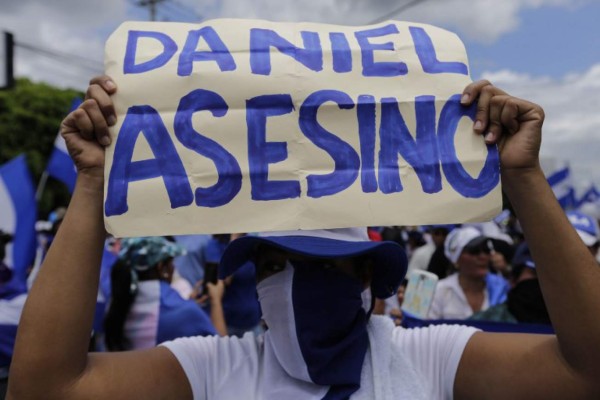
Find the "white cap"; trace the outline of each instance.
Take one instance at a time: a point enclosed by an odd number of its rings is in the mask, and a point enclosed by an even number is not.
[[[478,229],[471,226],[464,226],[466,227],[457,228],[450,232],[445,241],[444,246],[444,252],[446,256],[451,262],[456,263],[466,245],[470,243],[473,240],[480,237],[485,238]]]
[[[514,243],[513,239],[507,234],[503,232],[499,226],[493,221],[478,223],[466,224],[462,227],[471,226],[479,230],[482,235],[488,238],[500,240],[505,242],[510,245],[513,245]]]

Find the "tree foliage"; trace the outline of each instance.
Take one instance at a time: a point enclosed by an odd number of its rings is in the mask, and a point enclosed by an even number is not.
[[[39,182],[53,148],[61,120],[65,117],[69,110],[72,100],[76,97],[82,97],[81,93],[74,90],[56,88],[43,83],[34,83],[25,78],[19,78],[11,90],[0,91],[0,165],[25,152],[35,185]],[[49,179],[39,205],[40,216],[44,217],[53,209],[59,206],[65,206],[69,200],[69,194],[66,188],[62,183]]]

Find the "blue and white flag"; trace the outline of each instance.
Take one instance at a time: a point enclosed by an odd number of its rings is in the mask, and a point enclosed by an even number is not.
[[[5,264],[13,270],[12,280],[0,286],[0,298],[7,298],[26,291],[27,287],[26,282],[27,268],[32,265],[36,252],[36,239],[35,224],[37,217],[37,209],[34,185],[26,163],[25,156],[21,155],[0,166],[0,229],[13,235],[13,241],[7,245],[6,250]]]
[[[117,256],[111,252],[105,247],[101,263],[100,279],[94,318],[93,328],[96,333],[101,333],[104,331],[103,326],[104,318],[109,300],[111,295],[111,274],[112,268],[117,260]]]
[[[77,176],[76,168],[67,150],[66,144],[59,132],[54,144],[54,149],[50,157],[46,170],[50,176],[64,183],[68,188],[71,193],[73,193]],[[83,102],[79,97],[73,100],[70,111],[74,110]]]
[[[158,344],[181,337],[204,336],[216,335],[217,333],[208,315],[192,300],[185,300],[166,282],[157,280],[139,281],[135,300],[130,309],[124,327],[124,333],[131,343],[133,349],[141,349],[154,347]]]
[[[554,192],[556,197],[563,209],[575,207],[575,191],[571,182],[571,175],[569,166],[566,166],[553,172],[547,176],[548,182]]]
[[[579,208],[585,204],[588,203],[594,204],[596,203],[600,203],[600,191],[592,184],[577,201],[577,208]]]

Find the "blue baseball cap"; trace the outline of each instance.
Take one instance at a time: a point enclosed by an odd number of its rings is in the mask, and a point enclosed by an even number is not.
[[[330,259],[337,258],[346,258],[367,255],[373,259],[374,263],[372,286],[374,296],[383,299],[391,296],[395,293],[406,273],[407,267],[407,257],[401,246],[392,241],[376,242],[369,240],[366,228],[346,228],[340,229],[272,232],[262,234],[258,236],[245,236],[230,243],[223,254],[219,268],[219,278],[222,279],[233,274],[240,267],[252,258],[259,244],[266,244],[288,252],[309,257]]]

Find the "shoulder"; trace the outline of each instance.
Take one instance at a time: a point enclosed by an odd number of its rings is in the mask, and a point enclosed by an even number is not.
[[[255,337],[251,332],[241,338],[235,337],[221,337],[215,336],[182,338],[161,344],[172,352],[184,371],[192,388],[195,398],[212,398],[212,394],[216,393],[222,385],[234,382],[256,382],[259,371],[260,360],[262,352],[262,338]]]
[[[262,341],[255,337],[250,332],[241,338],[233,336],[227,336],[223,337],[217,336],[198,336],[181,338],[160,344],[175,353],[182,353],[187,356],[195,357],[196,355],[211,356],[220,353],[226,353],[232,355],[252,356],[258,354]]]
[[[430,346],[435,344],[446,345],[450,345],[457,341],[467,340],[478,330],[472,327],[468,327],[463,325],[456,325],[440,324],[438,325],[432,325],[425,327],[408,329],[400,327],[395,328],[393,332],[393,339],[396,344],[400,346]]]
[[[471,338],[478,330],[474,328],[460,325],[433,325],[428,327],[411,329],[395,328],[393,335],[393,343],[395,347],[395,351],[401,353],[420,375],[431,385],[433,398],[452,398],[454,383],[459,364],[467,344]]]
[[[426,327],[409,329],[399,327],[393,330],[392,340],[397,349],[400,350],[410,358],[413,358],[417,363],[421,363],[427,358],[426,355],[433,357],[439,357],[445,354],[453,354],[459,358],[472,335],[478,331],[476,328],[459,325],[451,325],[441,324]]]
[[[262,338],[255,337],[251,332],[240,338],[233,336],[199,336],[180,338],[160,344],[173,352],[180,361],[184,360],[188,360],[193,363],[199,363],[203,365],[213,365],[205,363],[213,358],[215,362],[224,362],[225,359],[234,360],[245,360],[256,359],[262,351]]]

